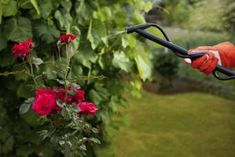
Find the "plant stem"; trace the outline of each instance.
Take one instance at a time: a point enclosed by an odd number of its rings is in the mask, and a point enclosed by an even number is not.
[[[70,71],[71,71],[70,63],[71,65],[70,61],[71,63],[71,53],[72,55],[71,48],[71,44],[69,43],[70,44],[66,44],[66,51],[67,63],[66,76],[66,80],[68,76]]]
[[[30,55],[26,56],[26,58],[29,64],[30,68],[30,75],[32,78],[36,86],[37,89],[38,85],[38,84],[35,78],[34,72],[33,68],[32,59]]]
[[[66,102],[68,95],[68,83],[66,79],[65,82],[65,100],[64,101],[67,105],[67,100]]]

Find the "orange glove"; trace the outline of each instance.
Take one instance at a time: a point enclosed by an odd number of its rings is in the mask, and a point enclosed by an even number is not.
[[[215,68],[217,64],[224,66],[222,67],[230,68],[235,67],[235,47],[232,43],[228,42],[224,42],[214,46],[201,46],[195,49],[189,51],[189,54],[200,53],[204,52],[208,53],[199,58],[192,61],[191,66],[196,69],[206,74],[207,75],[211,74],[211,73]],[[186,60],[185,60],[188,64],[190,62]]]

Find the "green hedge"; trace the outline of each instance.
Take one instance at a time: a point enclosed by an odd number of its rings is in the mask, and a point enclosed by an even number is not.
[[[71,77],[76,75],[76,80],[86,92],[86,99],[94,102],[99,109],[98,114],[88,121],[92,125],[100,129],[98,138],[104,143],[108,133],[106,127],[114,125],[111,118],[113,114],[118,113],[118,107],[126,103],[123,98],[123,92],[127,90],[134,94],[138,92],[142,80],[150,79],[151,73],[151,56],[148,52],[148,47],[132,35],[125,35],[120,33],[128,25],[144,23],[144,13],[150,9],[152,5],[150,1],[128,0],[110,0],[106,1],[102,0],[6,0],[0,2],[0,70],[1,74],[0,79],[1,83],[0,96],[0,156],[73,156],[71,152],[66,152],[62,155],[61,150],[54,146],[47,140],[42,141],[38,133],[46,126],[41,124],[39,116],[35,115],[31,110],[24,114],[19,114],[19,108],[21,103],[26,99],[33,96],[36,88],[31,77],[19,72],[24,68],[20,61],[13,58],[11,50],[13,43],[22,41],[31,37],[36,45],[33,51],[33,56],[39,57],[43,59],[44,63],[39,66],[36,72],[43,72],[42,82],[38,83],[42,86],[51,86],[57,84],[56,79],[62,74],[54,68],[60,62],[52,63],[53,56],[57,51],[56,43],[60,35],[64,33],[72,33],[78,36],[78,40],[73,43],[75,53],[71,59]],[[88,156],[95,156],[94,148],[92,144],[88,149]],[[122,79],[128,74],[132,80]]]

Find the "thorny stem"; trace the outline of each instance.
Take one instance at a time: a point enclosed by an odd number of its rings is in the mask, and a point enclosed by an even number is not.
[[[67,64],[65,75],[65,91],[66,89],[65,94],[65,102],[66,102],[68,95],[68,89],[69,91],[68,86],[69,88],[68,84],[69,86],[69,81],[67,79],[68,76],[70,71],[71,71],[70,63],[71,61],[71,52],[72,54],[71,49],[71,45],[69,44],[67,45],[66,43],[66,50]]]
[[[67,79],[68,76],[70,71],[71,71],[71,67],[70,64],[71,64],[72,50],[71,44],[69,43],[70,44],[66,44],[66,51],[67,63],[67,67],[66,71],[67,71],[65,75],[66,75],[65,78]]]
[[[89,70],[87,76],[88,74],[86,82],[86,85],[87,87],[90,82],[90,80],[92,69],[92,64],[91,67]]]
[[[34,72],[33,69],[32,59],[30,55],[29,55],[27,56],[26,57],[26,58],[29,64],[30,68],[29,72],[30,70],[30,75],[32,78],[37,88],[38,86],[38,84],[35,78]]]
[[[68,85],[69,83],[66,79],[65,81],[65,100],[64,101],[67,105],[67,100],[66,102],[68,95]]]
[[[60,43],[57,42],[58,55],[60,62],[61,60],[61,56],[60,51],[61,53],[61,47]]]

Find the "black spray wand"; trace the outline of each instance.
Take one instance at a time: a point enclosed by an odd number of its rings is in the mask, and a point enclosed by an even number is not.
[[[161,27],[156,24],[152,23],[147,23],[147,24],[132,26],[126,28],[126,31],[127,33],[131,33],[135,32],[144,37],[167,48],[173,51],[178,57],[185,58],[189,58],[192,60],[194,60],[204,55],[205,53],[188,54],[188,50],[185,49],[179,46],[172,43],[169,39],[167,35]],[[235,72],[232,71],[219,65],[217,65],[213,72],[213,74],[217,79],[222,80],[228,80],[235,79]],[[145,31],[144,30],[150,27],[154,27],[161,31],[165,39],[165,40],[155,36]],[[226,78],[219,76],[218,73],[221,73],[227,76]]]

